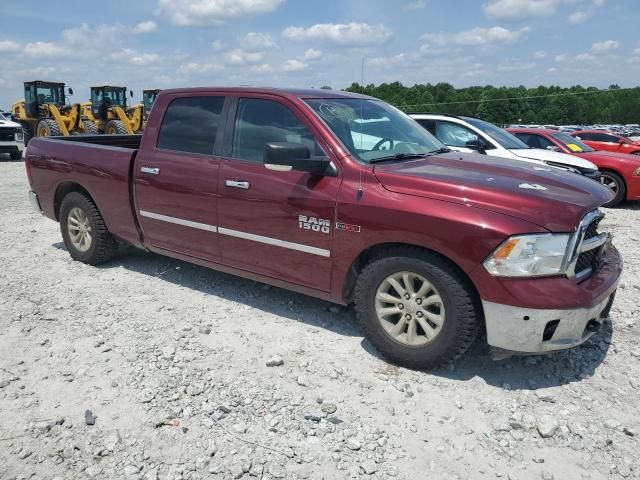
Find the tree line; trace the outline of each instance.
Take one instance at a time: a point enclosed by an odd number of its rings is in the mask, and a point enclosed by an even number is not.
[[[345,91],[360,93],[382,99],[408,112],[436,112],[475,116],[497,124],[573,124],[584,125],[595,124],[640,123],[640,87],[622,89],[617,85],[612,85],[607,89],[600,89],[593,87],[574,86],[567,88],[556,86],[540,86],[533,88],[527,88],[523,86],[511,87],[475,86],[463,88],[454,88],[450,83],[418,84],[408,87],[399,82],[363,85],[353,82]]]

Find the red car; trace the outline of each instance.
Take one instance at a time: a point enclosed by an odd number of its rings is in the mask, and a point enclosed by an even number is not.
[[[606,206],[613,207],[625,200],[640,200],[640,156],[595,150],[578,139],[565,133],[554,130],[529,128],[509,128],[508,131],[515,135],[529,146],[534,148],[551,149],[583,158],[597,165],[601,173],[600,179],[602,184],[611,189],[615,196]]]
[[[451,151],[404,113],[377,99],[346,92],[247,88],[199,88],[160,91],[142,135],[37,137],[29,144],[26,164],[33,206],[60,224],[62,239],[72,258],[90,264],[104,263],[114,257],[118,243],[127,243],[150,251],[343,304],[354,303],[360,325],[372,344],[394,361],[413,368],[433,367],[463,354],[481,328],[486,329],[489,345],[507,352],[541,353],[580,345],[600,327],[611,308],[623,265],[608,233],[599,231],[600,207],[611,199],[611,191],[584,176],[519,161]]]
[[[596,150],[637,155],[640,155],[640,141],[635,141],[608,131],[600,130],[584,130],[571,132],[571,136],[575,137]]]

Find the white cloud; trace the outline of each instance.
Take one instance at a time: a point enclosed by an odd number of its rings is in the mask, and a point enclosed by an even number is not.
[[[426,7],[427,1],[425,0],[414,0],[407,3],[403,6],[403,10],[409,11],[414,10],[424,9]]]
[[[316,24],[308,28],[291,26],[286,28],[283,32],[283,36],[291,40],[304,40],[323,41],[337,45],[353,47],[362,47],[382,44],[388,40],[391,36],[391,32],[383,25],[372,25],[365,23],[360,23],[352,22],[347,24]]]
[[[26,54],[32,57],[36,57],[40,58],[45,57],[56,57],[61,56],[67,52],[69,52],[66,49],[54,43],[37,41],[28,43],[24,46],[24,50]]]
[[[521,20],[536,17],[549,16],[555,13],[560,0],[489,0],[482,5],[486,16],[492,19],[503,20]]]
[[[219,63],[208,63],[188,62],[188,63],[181,65],[178,69],[179,72],[184,74],[191,75],[197,75],[217,73],[224,71],[224,66]]]
[[[211,43],[212,48],[216,51],[222,50],[224,48],[224,44],[223,42],[219,40],[216,40]]]
[[[517,62],[510,62],[512,63],[500,64],[496,68],[498,72],[506,73],[515,72],[525,71],[534,69],[538,65],[534,62],[527,62],[523,63]]]
[[[406,63],[406,55],[403,53],[401,53],[396,55],[390,56],[375,57],[366,59],[366,65],[379,68],[392,68],[397,67]]]
[[[593,0],[593,4],[599,7],[604,5],[605,1],[606,0]]]
[[[312,48],[309,48],[309,49],[305,51],[303,58],[306,60],[316,60],[322,57],[323,52],[320,50]]]
[[[612,40],[608,40],[606,41],[593,43],[590,51],[593,53],[604,53],[612,51],[617,49],[621,46],[620,42]]]
[[[132,32],[135,34],[140,34],[149,33],[153,32],[157,30],[157,26],[156,22],[152,20],[147,20],[149,21],[144,21],[139,23],[133,28]]]
[[[252,52],[263,51],[269,49],[277,48],[277,44],[273,40],[269,33],[262,33],[250,32],[241,40],[240,44],[241,48],[247,51]]]
[[[308,66],[307,64],[299,60],[295,59],[291,59],[286,61],[283,67],[283,71],[291,72],[303,70],[307,68]]]
[[[159,11],[168,16],[174,24],[185,26],[205,26],[220,25],[232,20],[275,11],[285,0],[158,0]]]
[[[537,59],[543,59],[547,57],[548,56],[547,52],[543,51],[536,51],[534,55],[534,58]]]
[[[250,71],[254,73],[263,75],[264,74],[269,74],[273,72],[273,68],[269,64],[265,63],[257,65],[254,65],[250,67]]]
[[[494,44],[507,44],[512,43],[517,40],[530,31],[530,27],[525,27],[519,30],[511,30],[498,26],[487,28],[476,27],[470,30],[454,33],[444,33],[426,34],[421,37],[428,43],[432,43],[441,46],[455,45],[456,46],[480,46]]]
[[[265,52],[247,52],[241,49],[235,49],[226,53],[225,57],[228,64],[233,65],[242,65],[259,63],[263,60],[265,56]]]
[[[21,46],[17,42],[6,40],[2,41],[0,41],[0,52],[16,52],[20,50]]]
[[[569,16],[569,22],[573,24],[577,24],[582,23],[588,19],[591,15],[591,14],[585,11],[579,11],[581,10],[573,12]]]

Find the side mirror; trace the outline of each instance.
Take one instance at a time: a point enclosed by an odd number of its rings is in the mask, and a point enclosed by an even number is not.
[[[547,150],[557,152],[561,152],[561,150],[560,148],[556,146],[551,145],[547,147]]]
[[[326,157],[319,157],[311,158],[309,149],[305,146],[297,143],[287,142],[272,142],[265,145],[263,156],[263,162],[266,168],[273,171],[280,171],[284,172],[293,170],[306,172],[318,175],[332,175],[331,168],[331,161]]]
[[[130,90],[129,93],[131,98],[133,98],[134,95],[132,90]]]
[[[618,143],[622,145],[624,145],[626,143],[624,139],[622,138],[620,139],[619,139]]]
[[[486,152],[486,145],[483,141],[479,139],[474,139],[476,140],[470,140],[465,143],[465,147],[478,152],[478,153],[485,154]]]
[[[69,95],[73,95],[73,90],[70,86],[68,89],[68,93]]]

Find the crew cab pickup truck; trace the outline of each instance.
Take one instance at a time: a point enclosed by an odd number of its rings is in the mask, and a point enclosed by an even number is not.
[[[111,260],[119,242],[342,304],[354,303],[359,323],[370,341],[390,360],[412,368],[430,368],[462,355],[481,329],[486,329],[488,343],[500,353],[540,353],[576,346],[591,336],[608,316],[623,264],[607,233],[599,233],[600,206],[612,199],[609,189],[580,175],[524,162],[451,151],[408,116],[384,102],[369,97],[335,91],[238,88],[163,89],[155,103],[142,136],[98,136],[32,139],[25,161],[33,206],[59,223],[66,248],[74,259],[94,265]]]

